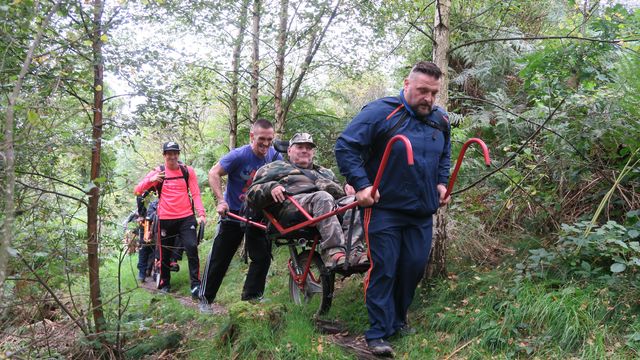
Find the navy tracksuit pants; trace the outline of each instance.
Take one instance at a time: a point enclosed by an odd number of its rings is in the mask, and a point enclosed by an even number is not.
[[[365,302],[369,317],[370,327],[365,333],[365,338],[369,340],[390,337],[399,329],[406,324],[408,308],[413,299],[416,287],[422,278],[428,261],[432,238],[432,216],[422,217],[414,217],[392,211],[376,208],[367,208],[362,213],[365,236],[368,246],[371,266],[365,278]]]

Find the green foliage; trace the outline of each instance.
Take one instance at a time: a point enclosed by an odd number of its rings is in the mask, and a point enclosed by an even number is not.
[[[127,358],[136,359],[142,358],[146,355],[149,355],[155,353],[160,353],[164,350],[170,350],[175,349],[183,338],[183,334],[177,330],[164,335],[150,337],[149,341],[139,343],[139,344],[126,351]]]
[[[590,228],[591,224],[585,221],[571,225],[563,224],[561,234],[557,243],[550,249],[541,248],[529,250],[530,254],[525,261],[516,265],[521,272],[521,276],[529,279],[536,278],[546,278],[550,276],[557,276],[601,282],[612,284],[624,279],[629,281],[635,279],[637,273],[640,268],[640,224],[638,220],[637,211],[628,213],[628,225],[622,225],[612,221],[592,229],[589,233],[585,234],[586,230]]]

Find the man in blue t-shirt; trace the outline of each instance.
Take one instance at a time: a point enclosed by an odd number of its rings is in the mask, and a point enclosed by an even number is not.
[[[246,237],[245,242],[248,255],[251,260],[242,293],[241,299],[246,301],[260,299],[263,294],[267,275],[271,260],[271,250],[264,231],[251,226],[245,227],[240,222],[229,219],[222,219],[209,256],[205,269],[200,292],[200,310],[207,313],[211,312],[210,305],[214,300],[231,261],[239,246],[246,231]],[[245,194],[251,183],[257,169],[270,162],[277,160],[282,160],[282,156],[271,146],[275,135],[273,126],[268,120],[258,119],[250,129],[250,144],[235,149],[224,156],[210,169],[208,179],[213,193],[217,200],[217,213],[222,217],[226,216],[228,211],[239,215],[243,205]],[[227,186],[223,196],[221,181],[223,176],[228,176]]]

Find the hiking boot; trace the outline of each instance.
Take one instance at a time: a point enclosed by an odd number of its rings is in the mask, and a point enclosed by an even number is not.
[[[174,261],[172,262],[170,262],[169,267],[171,272],[178,272],[180,269],[180,267],[178,263]]]
[[[170,286],[166,285],[168,286],[163,286],[163,287],[159,289],[159,293],[162,294],[169,294],[171,290]]]
[[[328,249],[322,252],[321,257],[325,267],[328,269],[333,269],[344,264],[346,261],[346,255],[344,251],[340,248],[335,248],[331,249]]]
[[[394,352],[392,347],[389,342],[381,338],[377,339],[367,340],[367,346],[370,352],[375,355],[380,356],[394,357]]]
[[[146,279],[146,275],[145,272],[139,272],[138,276],[137,278],[140,283],[144,283]]]
[[[200,313],[205,314],[213,314],[213,311],[210,304],[209,304],[207,300],[201,300],[198,306]]]
[[[197,285],[191,289],[191,296],[193,301],[199,301],[200,299],[199,295],[200,289],[200,285]]]
[[[355,249],[357,250],[353,251],[350,255],[349,264],[352,266],[369,266],[370,263],[366,252]]]

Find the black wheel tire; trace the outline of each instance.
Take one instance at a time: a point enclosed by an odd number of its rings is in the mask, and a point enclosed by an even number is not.
[[[291,275],[289,277],[289,285],[290,295],[294,303],[298,305],[317,306],[317,315],[324,315],[329,311],[333,297],[335,274],[325,268],[324,264],[318,254],[314,252],[311,262],[309,273],[306,280],[304,289],[300,290]],[[306,250],[299,254],[297,260],[300,267],[300,273],[303,273],[309,257],[309,250]]]

